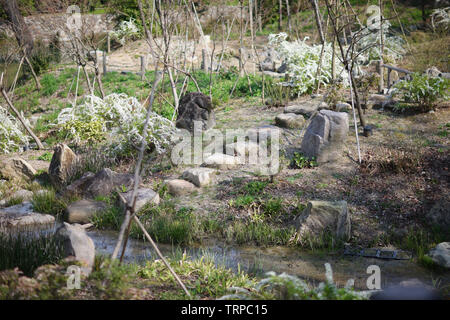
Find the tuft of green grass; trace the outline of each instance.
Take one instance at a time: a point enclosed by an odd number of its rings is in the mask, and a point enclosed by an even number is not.
[[[40,82],[42,86],[41,92],[43,96],[50,96],[52,95],[58,90],[59,86],[59,82],[57,78],[52,74],[48,73],[44,75],[40,81]]]
[[[34,233],[30,232],[23,232],[15,234],[6,234],[0,233],[0,270],[12,269],[17,267],[26,275],[32,275],[36,268],[44,264],[49,264],[56,263],[63,257],[63,245],[62,240],[53,234],[43,233],[38,236]]]
[[[68,203],[72,202],[76,199],[69,199],[57,198],[56,194],[54,190],[47,190],[44,192],[38,193],[34,193],[32,200],[33,210],[40,213],[50,214],[56,216],[61,216],[67,208]]]
[[[37,158],[39,159],[37,160],[40,160],[50,162],[53,156],[54,155],[50,152],[46,152]]]

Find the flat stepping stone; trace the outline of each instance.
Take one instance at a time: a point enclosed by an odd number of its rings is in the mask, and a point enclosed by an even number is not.
[[[230,170],[235,168],[239,163],[239,158],[237,157],[225,154],[217,153],[215,153],[205,158],[204,163],[201,165],[204,167],[214,168],[222,170]]]
[[[33,197],[33,192],[28,190],[22,189],[20,189],[8,197],[0,201],[0,206],[5,206],[8,202],[9,201],[15,199],[22,199],[22,203],[24,201],[30,201]]]
[[[276,115],[275,121],[276,125],[280,127],[292,129],[299,128],[303,127],[306,121],[303,115],[301,115],[293,113],[284,113],[277,116]]]
[[[104,202],[84,199],[73,202],[67,207],[65,215],[65,220],[70,223],[78,223],[83,224],[90,223],[91,219],[96,213],[106,209],[107,205]]]
[[[295,105],[286,106],[284,110],[284,113],[292,113],[302,115],[308,118],[310,118],[315,112],[320,110],[323,109],[328,109],[328,105],[327,104],[323,102],[319,103],[315,102],[306,102],[306,103]]]
[[[24,202],[24,203],[6,208],[0,210],[0,230],[4,228],[8,229],[11,228],[20,228],[34,226],[46,226],[55,223],[55,217],[51,215],[45,214],[37,213],[33,211],[33,206],[31,202]]]
[[[140,211],[143,207],[150,203],[157,205],[160,203],[160,198],[158,193],[157,193],[153,190],[149,188],[140,188],[137,192],[136,198],[135,211],[136,212]],[[121,194],[125,200],[129,203],[131,202],[132,198],[133,190]],[[125,204],[121,198],[121,204],[124,209],[126,204]]]
[[[183,172],[182,177],[184,179],[194,184],[195,186],[200,187],[208,186],[214,182],[214,175],[216,174],[216,170],[209,168],[200,167],[196,168],[190,168]]]
[[[173,195],[174,196],[179,196],[192,193],[193,192],[197,189],[195,185],[192,183],[188,181],[181,179],[174,179],[172,180],[166,180],[165,183],[167,185],[169,194]]]

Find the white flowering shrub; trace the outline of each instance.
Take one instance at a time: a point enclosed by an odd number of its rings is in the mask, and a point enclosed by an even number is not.
[[[367,64],[375,60],[380,60],[381,55],[379,46],[380,40],[380,32],[379,28],[372,28],[365,28],[359,31],[358,39],[355,46],[356,52],[360,53],[358,63],[363,64]],[[383,20],[383,27],[384,49],[383,57],[385,62],[392,63],[402,58],[406,51],[404,46],[405,42],[402,38],[393,34],[391,28],[391,23],[387,20]]]
[[[269,34],[269,45],[275,49],[287,66],[287,72],[290,78],[290,85],[296,88],[298,95],[300,95],[311,92],[315,86],[316,82],[316,76],[322,45],[309,45],[306,43],[307,37],[301,40],[290,42],[286,41],[287,33]],[[321,84],[325,85],[330,82],[332,73],[332,47],[331,43],[325,43],[320,79],[319,80]],[[348,81],[342,63],[336,58],[336,75],[341,77],[344,82]]]
[[[66,133],[68,137],[73,138],[78,144],[82,141],[99,141],[106,140],[117,146],[116,148],[125,148],[131,144],[135,145],[139,145],[142,140],[142,134],[147,112],[146,108],[140,104],[138,100],[134,97],[130,97],[125,94],[118,94],[114,93],[107,96],[103,99],[93,95],[87,96],[84,103],[71,108],[63,109],[57,118],[57,122]],[[151,112],[148,124],[147,137],[147,142],[155,147],[157,153],[163,153],[175,137],[176,129],[173,122],[161,116],[154,112]]]
[[[450,29],[450,7],[445,7],[447,8],[441,8],[432,10],[431,19],[432,26],[434,31],[438,30],[444,32],[448,32]]]
[[[13,152],[18,150],[21,145],[27,145],[29,141],[27,136],[22,130],[22,124],[14,117],[4,108],[0,106],[0,153],[8,153]]]
[[[135,23],[135,20],[132,18],[128,21],[125,20],[120,22],[120,23],[116,29],[116,30],[110,32],[111,37],[116,40],[122,45],[124,45],[128,39],[129,39],[138,35],[139,35],[139,30]]]

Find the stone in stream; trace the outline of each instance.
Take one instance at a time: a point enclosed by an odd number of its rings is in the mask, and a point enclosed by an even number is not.
[[[309,201],[303,212],[295,219],[295,223],[298,230],[299,238],[302,239],[306,237],[321,237],[325,231],[329,231],[337,238],[348,240],[351,235],[351,221],[346,201],[338,201],[334,202],[328,201]]]
[[[285,128],[294,129],[303,127],[305,123],[305,121],[304,116],[293,113],[283,113],[276,116],[275,121],[276,125]]]
[[[33,206],[31,202],[24,202],[20,204],[6,208],[0,209],[0,229],[7,228],[5,229],[14,228],[24,228],[36,226],[46,226],[55,223],[55,217],[51,215],[38,213],[33,211]]]
[[[90,172],[86,173],[83,177],[69,185],[65,190],[66,194],[79,195],[88,198],[94,198],[98,196],[109,196],[114,191],[123,191],[124,188],[126,192],[134,186],[134,174],[117,173],[106,167],[94,175]]]
[[[31,181],[36,176],[37,172],[30,164],[23,159],[19,157],[15,157],[10,159],[3,161],[0,167],[0,175],[4,178],[10,180],[20,180]]]
[[[187,194],[191,193],[196,190],[196,186],[190,182],[185,180],[179,179],[174,179],[172,180],[166,180],[165,183],[167,185],[169,194],[173,195],[174,196],[178,196]]]
[[[95,201],[86,199],[82,199],[74,202],[70,204],[67,208],[65,213],[64,220],[70,223],[86,224],[91,222],[91,218],[97,213],[102,211],[102,210],[106,209],[107,205],[103,202],[99,201]]]
[[[348,113],[336,112],[328,110],[321,110],[311,121],[307,128],[301,144],[301,150],[304,155],[309,158],[315,157],[318,163],[324,163],[336,160],[341,156],[342,151],[349,129]]]
[[[428,253],[428,256],[438,265],[444,268],[450,269],[450,242],[444,242],[440,243]]]
[[[94,243],[90,237],[86,234],[85,230],[78,225],[72,225],[65,223],[56,231],[56,236],[60,237],[63,241],[64,245],[64,253],[65,257],[73,257],[77,261],[82,263],[81,271],[84,275],[88,276],[91,272],[94,264],[95,256],[95,247]]]
[[[231,155],[224,154],[218,153],[214,153],[204,159],[204,164],[203,162],[202,167],[217,168],[215,169],[226,170],[230,170],[235,168],[239,163],[239,158]]]
[[[150,203],[153,204],[158,205],[160,202],[160,198],[158,193],[157,193],[153,190],[149,188],[139,188],[137,192],[136,198],[135,211],[136,212],[140,211],[144,206]],[[133,192],[133,190],[129,191],[121,194],[125,201],[126,201],[131,204],[131,200]],[[126,205],[122,199],[120,197],[120,202],[123,209]]]
[[[191,132],[194,132],[194,122],[198,121],[202,124],[200,129],[205,130],[212,128],[215,124],[215,116],[210,98],[202,93],[198,92],[192,92],[184,95],[180,100],[178,114],[175,127],[185,129]]]
[[[70,170],[77,159],[76,155],[66,144],[60,143],[55,146],[53,155],[48,170],[51,182],[54,186],[58,187],[64,184],[70,172]]]
[[[31,200],[33,196],[33,192],[28,190],[22,189],[19,190],[15,192],[7,198],[0,201],[0,206],[3,206],[7,204],[10,200],[17,199],[21,199],[23,203],[23,201],[29,201]]]
[[[198,187],[202,187],[207,186],[213,183],[214,181],[214,175],[216,174],[216,170],[209,168],[200,167],[198,168],[190,168],[183,172],[182,177],[184,179],[190,182],[191,182]]]

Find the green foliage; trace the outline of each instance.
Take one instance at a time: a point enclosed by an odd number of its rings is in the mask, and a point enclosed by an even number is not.
[[[193,242],[200,230],[200,226],[192,208],[188,208],[184,207],[177,210],[173,203],[167,201],[159,206],[149,206],[141,210],[139,217],[146,230],[155,241],[163,243],[180,244],[188,244]],[[130,234],[134,237],[145,238],[141,230],[134,224]]]
[[[310,159],[309,159],[300,153],[296,152],[294,152],[294,154],[293,158],[291,162],[291,167],[294,168],[300,169],[305,168],[312,168],[317,166],[317,163],[314,157],[313,157]]]
[[[58,199],[54,190],[46,190],[43,192],[34,193],[32,200],[33,210],[40,213],[49,214],[56,216],[61,216],[64,212],[67,207],[67,202],[71,200],[65,199]]]
[[[219,265],[216,265],[213,260],[204,257],[194,260],[188,259],[188,255],[184,254],[180,259],[169,259],[169,263],[174,270],[176,274],[180,276],[194,299],[198,299],[206,297],[216,298],[224,295],[229,287],[240,286],[247,286],[255,284],[254,280],[248,277],[244,272],[240,270],[236,273],[231,270]],[[137,272],[142,278],[151,280],[153,282],[165,284],[165,287],[170,286],[176,286],[177,290],[169,297],[172,299],[187,299],[185,293],[181,291],[173,276],[161,260],[148,261],[146,265]],[[166,294],[159,298],[169,298]]]
[[[245,194],[254,195],[252,196],[258,195],[262,193],[269,183],[268,181],[260,181],[256,180],[248,183],[241,189],[241,192],[244,192]]]
[[[287,227],[289,228],[275,226],[263,221],[242,221],[236,220],[224,230],[227,242],[234,242],[239,245],[253,243],[257,245],[287,245],[291,237],[294,235],[295,231],[293,227]]]
[[[446,99],[448,96],[450,85],[450,80],[438,77],[437,78],[429,77],[426,75],[416,73],[411,76],[413,78],[408,81],[401,81],[394,86],[399,90],[395,94],[400,94],[405,101],[418,104],[420,109],[427,111],[434,109],[438,100],[442,98]]]
[[[49,152],[47,152],[43,153],[40,157],[39,155],[38,160],[40,160],[50,162],[53,156],[53,153]]]
[[[87,122],[80,120],[70,120],[62,125],[62,129],[69,134],[70,132],[75,131],[79,137],[80,140],[88,143],[89,144],[94,144],[103,141],[105,138],[105,133],[103,130],[103,126],[101,120],[95,120]]]
[[[287,103],[292,97],[292,87],[281,82],[276,82],[270,77],[265,77],[265,90],[266,104],[275,107],[284,107]]]
[[[61,240],[53,234],[43,233],[37,236],[34,232],[21,232],[16,234],[8,234],[0,233],[0,270],[12,269],[17,267],[27,275],[32,275],[35,269],[43,264],[56,263],[62,258],[63,252],[63,244]]]
[[[40,81],[42,88],[41,93],[42,91],[43,96],[50,96],[56,92],[59,87],[58,79],[52,74],[48,73],[44,75]]]
[[[237,299],[242,300],[325,300],[362,300],[361,296],[357,294],[351,289],[341,288],[337,288],[333,282],[329,281],[322,283],[316,288],[311,288],[303,281],[294,276],[283,273],[278,275],[272,271],[266,274],[267,277],[258,282],[254,287],[250,288],[234,287],[229,290],[234,293],[219,298],[222,300],[233,300]]]

